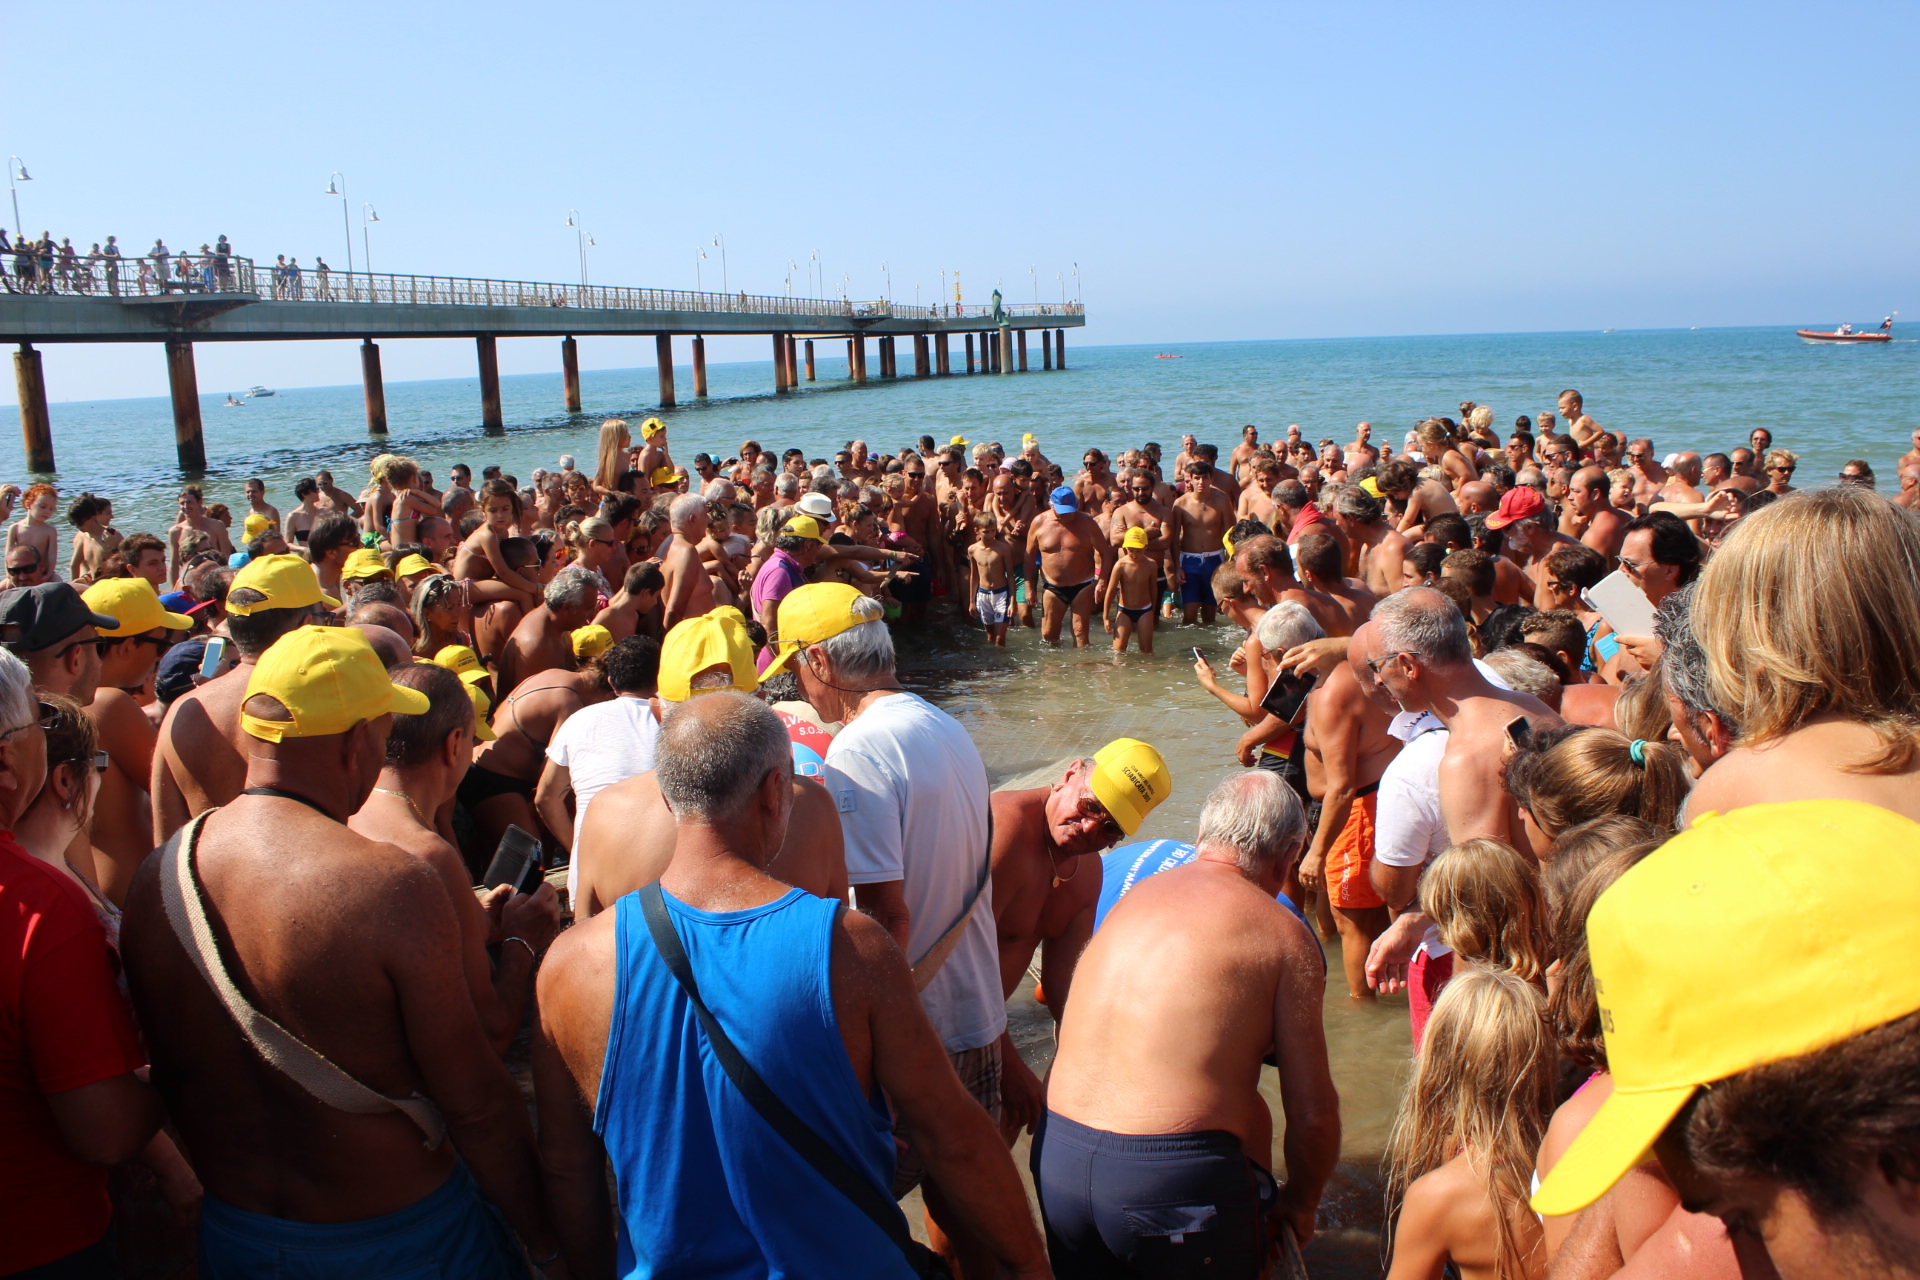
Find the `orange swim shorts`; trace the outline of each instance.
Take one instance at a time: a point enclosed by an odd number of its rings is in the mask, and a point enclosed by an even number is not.
[[[1325,861],[1324,874],[1329,900],[1333,906],[1346,909],[1361,909],[1385,906],[1384,901],[1372,887],[1369,871],[1374,852],[1378,791],[1376,785],[1354,798],[1345,825],[1331,847]]]

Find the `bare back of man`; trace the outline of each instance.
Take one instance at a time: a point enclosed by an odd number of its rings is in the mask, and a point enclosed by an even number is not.
[[[576,917],[582,921],[607,909],[620,898],[661,878],[676,848],[677,823],[660,792],[654,771],[650,770],[602,789],[579,820],[580,832],[569,884]],[[796,776],[792,780],[793,811],[780,849],[765,869],[767,874],[821,898],[846,899],[848,880],[840,819],[829,792],[814,779]]]
[[[696,544],[676,534],[661,564],[664,585],[661,597],[665,608],[663,627],[668,630],[684,618],[702,616],[714,608],[712,584]]]
[[[294,799],[245,795],[206,820],[195,859],[221,950],[255,1005],[355,1079],[389,1097],[430,1096],[450,1123],[454,1143],[427,1150],[414,1123],[399,1113],[351,1114],[323,1106],[266,1063],[250,1045],[167,925],[161,907],[158,859],[145,864],[129,899],[122,946],[154,1055],[156,1076],[209,1194],[248,1212],[312,1223],[347,1222],[391,1213],[420,1201],[445,1183],[476,1125],[504,1119],[487,1111],[512,1084],[487,1045],[461,973],[457,921],[434,871],[391,845],[367,840]],[[167,1071],[166,1066],[193,1063],[188,1072]]]
[[[162,723],[153,755],[150,795],[153,844],[157,846],[195,815],[231,801],[244,788],[247,768],[240,727],[240,712],[252,666],[244,663],[175,700]]]

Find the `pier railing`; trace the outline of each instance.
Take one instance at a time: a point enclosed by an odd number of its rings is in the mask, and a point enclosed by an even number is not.
[[[135,256],[55,255],[51,261],[29,251],[16,251],[12,261],[0,262],[9,292],[53,296],[148,297],[224,294],[254,295],[264,302],[535,307],[677,312],[742,313],[842,317],[852,320],[978,318],[984,326],[992,323],[991,304],[904,305],[881,300],[811,299],[780,295],[674,290],[342,271],[310,265],[260,264],[249,258],[194,253]],[[1011,317],[1083,314],[1083,305],[1076,303],[1003,304],[1002,311]]]

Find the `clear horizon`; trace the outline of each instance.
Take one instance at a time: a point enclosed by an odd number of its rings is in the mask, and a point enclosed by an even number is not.
[[[1920,323],[1920,245],[1894,211],[1920,205],[1920,160],[1902,111],[1874,100],[1920,44],[1920,6],[1882,6],[1867,25],[1790,4],[1617,5],[1599,13],[1524,6],[1213,4],[1180,11],[1135,3],[1040,6],[1010,22],[956,21],[944,11],[806,13],[763,2],[710,7],[556,4],[529,24],[522,9],[484,0],[453,21],[429,7],[347,2],[327,12],[189,1],[165,25],[203,35],[180,50],[253,50],[302,74],[171,77],[167,120],[192,126],[153,130],[147,90],[139,81],[74,76],[70,59],[20,58],[0,87],[0,154],[21,156],[33,180],[16,184],[22,224],[88,245],[112,231],[134,253],[160,235],[176,250],[228,233],[240,255],[314,257],[394,272],[560,281],[579,278],[571,209],[593,237],[592,280],[640,286],[733,291],[932,300],[959,275],[968,302],[1080,294],[1089,307],[1088,345],[1873,322],[1902,307]],[[339,385],[358,377],[352,342],[199,346],[201,385]],[[165,365],[155,347],[43,346],[51,401],[162,395]],[[464,342],[385,342],[386,376],[397,382],[470,375],[475,357]],[[585,338],[583,369],[647,367],[644,339]],[[108,0],[88,12],[95,31],[145,38],[149,8]],[[502,342],[503,375],[558,368],[557,343]],[[715,362],[758,359],[764,339],[713,339]],[[347,208],[323,194],[336,170],[344,176]]]

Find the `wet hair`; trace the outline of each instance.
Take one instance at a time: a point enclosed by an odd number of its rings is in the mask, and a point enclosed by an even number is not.
[[[1463,958],[1510,971],[1530,984],[1542,982],[1551,957],[1537,861],[1500,840],[1480,838],[1460,842],[1439,855],[1422,873],[1419,884],[1420,909],[1433,919],[1443,941]]]
[[[1449,982],[1432,1008],[1410,1079],[1396,1115],[1385,1152],[1388,1221],[1397,1221],[1410,1185],[1464,1152],[1471,1170],[1494,1211],[1496,1280],[1518,1280],[1530,1273],[1529,1256],[1513,1236],[1511,1222],[1526,1211],[1529,1181],[1552,1109],[1555,1056],[1544,1019],[1545,1001],[1536,987],[1508,972],[1468,963]]]
[[[428,761],[441,750],[448,735],[473,722],[475,707],[464,682],[450,670],[430,663],[409,663],[389,669],[389,679],[396,685],[418,691],[429,699],[429,710],[419,715],[393,715],[385,749],[385,763],[398,767],[415,767]]]
[[[1507,762],[1505,780],[1508,793],[1531,814],[1535,822],[1549,838],[1582,822],[1616,813],[1637,817],[1659,829],[1672,831],[1691,784],[1684,749],[1670,742],[1641,740],[1635,753],[1635,742],[1619,731],[1591,725],[1539,730]]]
[[[660,661],[660,643],[651,637],[631,636],[612,645],[601,657],[600,662],[608,686],[615,693],[653,693],[656,688]]]
[[[1856,486],[1795,493],[1740,521],[1710,563],[1691,604],[1690,619],[1708,660],[1713,701],[1739,723],[1742,745],[1760,745],[1780,739],[1816,716],[1827,715],[1865,725],[1881,739],[1878,752],[1840,767],[1868,774],[1897,773],[1910,767],[1920,743],[1920,626],[1920,518]]]

